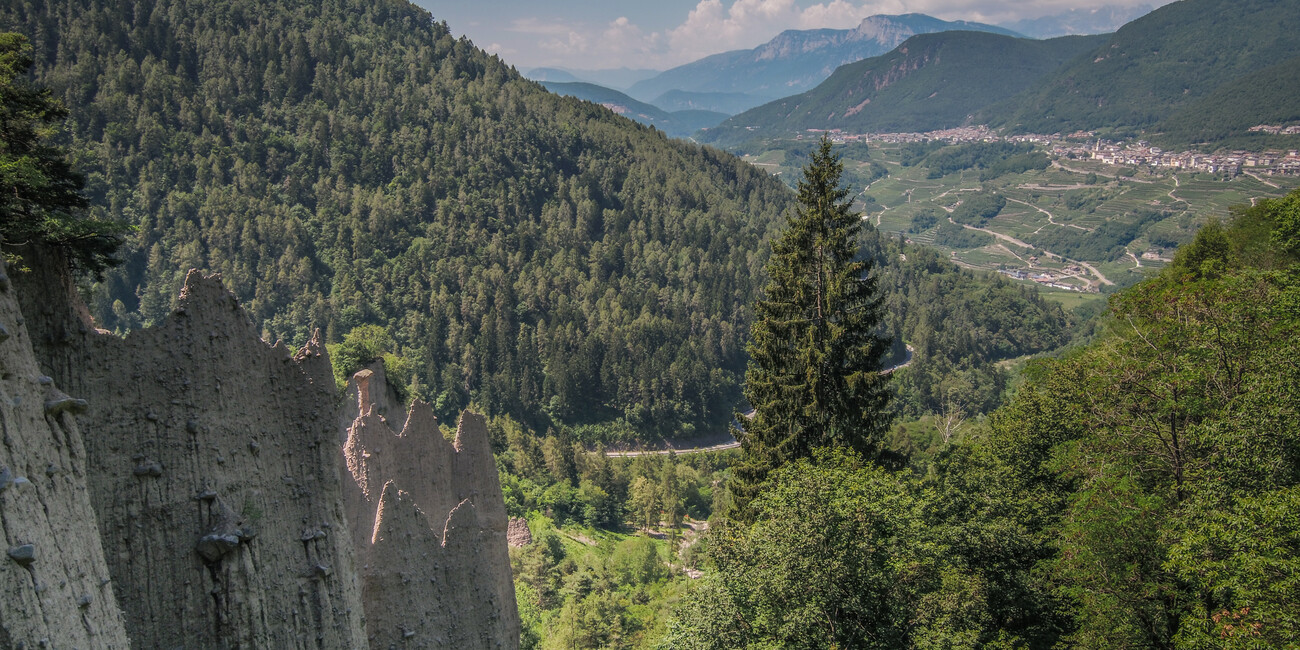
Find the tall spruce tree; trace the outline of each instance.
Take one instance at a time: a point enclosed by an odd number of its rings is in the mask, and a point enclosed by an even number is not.
[[[24,36],[14,33],[0,33],[0,239],[11,264],[16,261],[17,249],[23,247],[53,247],[64,251],[75,269],[99,274],[118,262],[115,254],[128,227],[124,224],[87,218],[84,212],[89,203],[82,193],[84,179],[68,162],[66,152],[53,141],[68,111],[47,90],[31,83],[26,76],[33,63],[31,47]]]
[[[860,217],[852,212],[848,188],[841,186],[842,164],[824,137],[797,185],[799,203],[784,232],[773,243],[764,295],[757,303],[748,351],[750,357],[744,394],[756,411],[750,419],[742,418],[742,461],[737,468],[736,504],[744,509],[770,471],[785,463],[812,456],[813,449],[836,446],[852,448],[870,459],[878,456],[889,418],[885,410],[889,396],[880,363],[889,343],[879,333],[883,300],[872,272],[874,263],[859,256]]]

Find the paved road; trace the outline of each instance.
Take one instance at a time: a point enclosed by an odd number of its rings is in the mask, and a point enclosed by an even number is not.
[[[673,453],[677,455],[684,455],[702,453],[708,453],[739,448],[741,443],[733,439],[729,442],[711,446],[680,449],[625,451],[606,451],[606,457],[619,457],[623,458],[656,455],[667,455]],[[888,368],[882,369],[881,374],[889,374],[897,370],[911,365],[914,359],[914,348],[909,344],[905,344],[906,350],[906,356],[903,362]],[[748,419],[753,417],[755,411],[751,410],[742,415]]]

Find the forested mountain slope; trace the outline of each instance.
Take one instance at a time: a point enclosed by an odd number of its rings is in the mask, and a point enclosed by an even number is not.
[[[1268,147],[1293,148],[1300,144],[1300,139],[1274,136],[1261,132],[1249,132],[1250,128],[1259,125],[1274,125],[1283,126],[1300,124],[1300,55],[1222,85],[1206,96],[1163,119],[1153,130],[1159,135],[1152,140],[1174,143],[1225,143],[1234,149],[1238,146],[1257,152]]]
[[[1148,128],[1169,115],[1208,96],[1227,83],[1300,55],[1300,4],[1290,0],[1245,0],[1226,4],[1217,0],[1183,0],[1165,6],[1124,26],[1110,37],[1109,41],[1077,59],[1021,95],[984,110],[977,119],[1016,130],[1041,133],[1066,132],[1079,129]],[[1294,98],[1270,98],[1294,104]]]
[[[803,94],[781,99],[737,115],[704,134],[708,141],[730,142],[739,138],[754,137],[755,132],[771,134],[815,129],[843,129],[855,132],[882,131],[925,131],[959,126],[984,107],[1029,87],[1033,82],[1100,42],[1103,37],[1063,37],[1042,41],[978,32],[955,31],[914,36],[887,54],[845,65],[815,88]]]
[[[792,200],[785,185],[731,156],[678,141],[589,104],[552,95],[406,3],[241,2],[200,6],[174,0],[117,4],[88,0],[34,0],[0,9],[0,26],[28,33],[38,56],[37,75],[71,109],[67,138],[87,176],[92,216],[137,225],[118,266],[90,296],[100,326],[128,330],[158,321],[170,311],[187,268],[220,271],[267,339],[303,344],[314,327],[323,327],[340,371],[387,352],[390,373],[408,394],[429,400],[445,420],[472,401],[492,414],[509,414],[542,432],[554,424],[615,423],[616,437],[659,432],[680,435],[729,423],[745,368],[744,343],[772,232]],[[1001,381],[993,361],[1049,349],[1068,338],[1061,311],[1013,287],[991,285],[944,262],[921,272],[961,291],[925,296],[899,248],[873,234],[865,242],[898,306],[889,334],[923,343],[941,368],[903,386],[909,411],[934,407],[932,380],[950,366],[992,379],[976,401],[994,404]],[[978,325],[991,317],[980,304],[960,305],[983,290],[1012,301],[1026,322],[986,332]],[[903,314],[918,302],[931,302],[930,315],[958,310],[976,338]]]
[[[761,238],[788,203],[789,192],[778,182],[730,156],[681,143],[586,103],[551,95],[406,2],[379,0],[235,2],[30,0],[0,7],[0,28],[26,32],[35,47],[38,78],[70,107],[69,135],[86,175],[95,214],[137,224],[124,265],[110,273],[92,308],[106,328],[134,328],[163,318],[189,267],[219,271],[267,337],[302,344],[317,325],[335,342],[362,325],[382,326],[405,363],[408,389],[436,403],[439,414],[448,417],[471,400],[525,416],[626,415],[639,425],[729,420],[743,361],[742,342],[764,249]]]

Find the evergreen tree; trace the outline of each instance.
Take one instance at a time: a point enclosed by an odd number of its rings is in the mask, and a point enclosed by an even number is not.
[[[25,37],[14,33],[0,33],[0,234],[9,254],[15,253],[12,247],[33,246],[52,246],[64,249],[74,267],[98,274],[117,262],[115,255],[126,229],[122,224],[85,218],[83,213],[88,203],[82,192],[84,180],[68,163],[64,150],[50,142],[68,112],[47,90],[30,83],[26,76],[33,62],[32,49]]]
[[[878,456],[888,423],[886,377],[878,372],[889,342],[879,334],[883,301],[872,273],[874,263],[859,254],[860,217],[852,212],[848,188],[840,186],[843,166],[824,137],[798,184],[798,205],[783,234],[773,242],[764,297],[757,302],[748,351],[750,358],[744,394],[756,411],[743,425],[742,441],[743,459],[737,470],[737,505],[746,505],[770,470],[790,461],[810,457],[814,449],[834,446],[851,448],[868,457]]]

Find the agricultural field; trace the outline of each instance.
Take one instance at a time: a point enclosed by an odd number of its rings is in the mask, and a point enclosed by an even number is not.
[[[1087,296],[1128,286],[1170,262],[1177,246],[1190,240],[1197,228],[1211,218],[1226,218],[1231,207],[1283,195],[1300,186],[1300,178],[1244,174],[1232,178],[1206,173],[1112,166],[1089,160],[1053,160],[1044,168],[993,176],[975,166],[934,178],[923,160],[905,166],[907,145],[874,143],[867,147],[856,145],[843,148],[845,176],[865,217],[882,231],[901,234],[911,241],[945,250],[955,263],[968,268],[1001,272],[1020,282],[1041,286],[1046,294],[1070,308],[1091,299]],[[787,141],[746,159],[783,178],[796,179],[802,158],[791,154],[798,144]],[[972,225],[957,212],[964,202],[996,194],[1006,201],[996,215]],[[888,176],[870,180],[880,165],[889,171]]]

